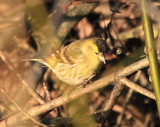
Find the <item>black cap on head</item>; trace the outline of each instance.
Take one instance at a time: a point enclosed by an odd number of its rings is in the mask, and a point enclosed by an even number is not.
[[[106,45],[105,41],[101,38],[96,38],[95,44],[96,43],[97,44],[99,51],[100,51],[104,54],[106,54]]]

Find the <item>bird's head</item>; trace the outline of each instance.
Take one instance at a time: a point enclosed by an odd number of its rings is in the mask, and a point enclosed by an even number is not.
[[[98,61],[103,62],[105,65],[105,60],[104,56],[106,51],[105,43],[103,39],[95,37],[96,38],[91,38],[85,39],[83,46],[83,53],[91,60],[96,61],[94,62]]]

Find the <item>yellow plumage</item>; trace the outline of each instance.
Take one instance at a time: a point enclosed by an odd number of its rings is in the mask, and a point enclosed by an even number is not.
[[[62,48],[54,54],[52,54],[44,59],[33,59],[31,60],[37,61],[45,65],[51,69],[56,75],[58,78],[68,84],[73,85],[77,85],[82,84],[85,80],[89,79],[92,75],[98,72],[101,68],[103,64],[104,63],[105,63],[104,55],[105,51],[105,45],[104,41],[100,38],[95,37],[95,38],[82,39],[80,40],[75,41],[68,45]]]

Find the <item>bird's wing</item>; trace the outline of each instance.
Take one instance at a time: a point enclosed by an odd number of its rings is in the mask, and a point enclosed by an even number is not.
[[[69,64],[72,65],[78,63],[79,60],[83,58],[83,53],[81,49],[81,42],[77,41],[75,41],[75,42],[68,45],[60,49],[62,50],[58,51],[54,52],[56,53],[49,55],[51,56],[48,56],[43,59],[31,59],[32,61],[36,61],[41,63],[49,67],[49,68],[53,68],[57,63]]]
[[[67,46],[61,49],[60,55],[63,60],[63,62],[72,64],[77,63],[77,61],[83,57],[83,53],[81,49],[81,42],[77,41],[74,42]]]

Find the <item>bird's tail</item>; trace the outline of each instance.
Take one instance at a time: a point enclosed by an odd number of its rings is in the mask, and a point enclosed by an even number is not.
[[[48,67],[49,67],[48,63],[44,60],[43,59],[39,59],[33,58],[34,59],[30,59],[30,61],[35,61],[45,65]]]
[[[56,71],[52,68],[52,67],[48,62],[47,60],[42,59],[38,59],[34,58],[36,59],[30,59],[31,61],[35,61],[40,63],[48,67],[54,72]]]

